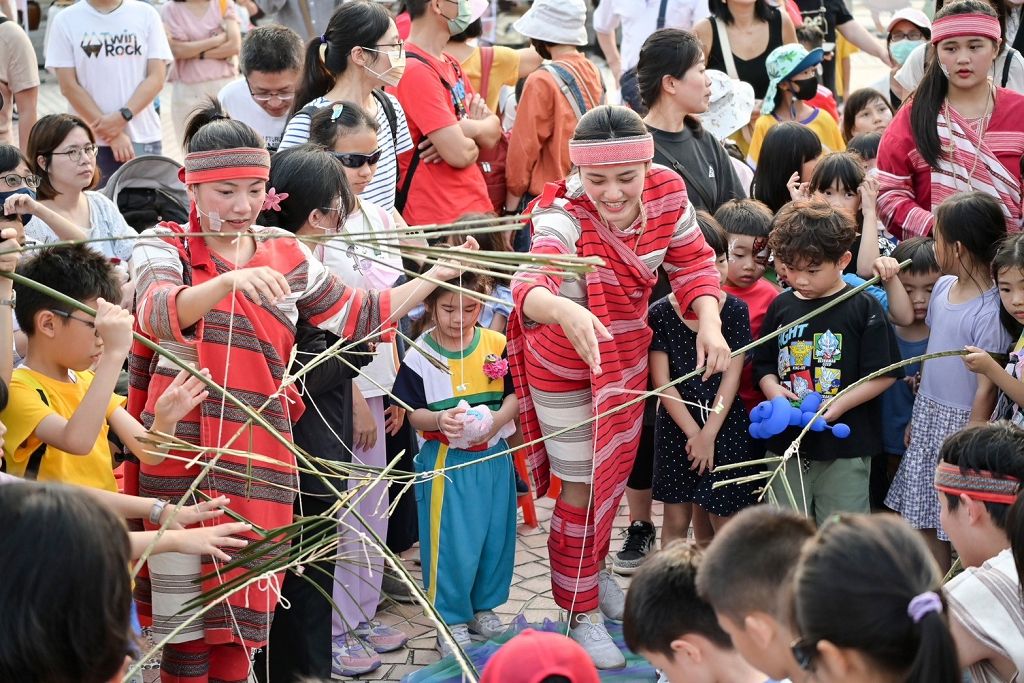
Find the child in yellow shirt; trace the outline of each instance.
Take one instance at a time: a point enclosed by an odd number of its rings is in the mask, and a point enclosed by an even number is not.
[[[809,52],[800,44],[786,44],[777,48],[770,53],[766,61],[766,68],[771,80],[763,101],[762,114],[756,121],[747,157],[753,165],[757,165],[763,140],[770,129],[784,121],[794,121],[814,131],[821,142],[825,152],[846,150],[838,123],[828,113],[807,103],[818,94],[817,66],[822,62],[823,52],[820,47]]]
[[[25,478],[70,483],[116,492],[108,434],[111,429],[130,451],[143,462],[157,463],[164,457],[139,439],[149,435],[144,427],[123,408],[124,399],[114,394],[114,387],[131,345],[133,315],[109,301],[120,299],[119,287],[110,264],[101,254],[80,245],[45,248],[21,265],[20,273],[98,311],[95,318],[28,287],[15,286],[15,315],[29,342],[24,365],[13,372],[8,403],[0,417],[7,430],[3,448],[6,471]],[[153,432],[173,433],[178,420],[200,403],[207,394],[201,381],[182,372],[157,404]]]

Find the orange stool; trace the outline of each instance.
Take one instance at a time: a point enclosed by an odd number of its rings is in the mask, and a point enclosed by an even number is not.
[[[517,505],[522,508],[523,512],[524,523],[531,528],[537,528],[538,522],[533,497],[533,489],[517,497]],[[514,455],[514,465],[520,477],[525,481],[529,483],[530,480],[526,462],[526,454],[524,449],[518,449]]]

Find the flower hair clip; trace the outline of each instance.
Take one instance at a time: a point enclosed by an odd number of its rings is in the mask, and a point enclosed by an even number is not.
[[[331,122],[335,123],[341,115],[344,110],[344,103],[335,103],[332,107]]]
[[[279,193],[272,187],[267,193],[264,200],[262,208],[263,211],[273,210],[280,213],[281,209],[280,203],[289,197],[289,193],[285,192]]]

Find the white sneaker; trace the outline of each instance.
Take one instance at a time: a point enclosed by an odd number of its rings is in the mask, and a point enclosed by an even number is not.
[[[478,636],[484,640],[490,640],[504,633],[505,627],[500,618],[491,610],[484,610],[474,614],[474,618],[467,624],[470,634]]]
[[[605,619],[615,623],[621,623],[624,617],[625,594],[614,578],[610,571],[606,569],[599,572],[598,576],[599,590],[599,608]]]
[[[467,624],[455,624],[448,627],[458,645],[465,651],[472,643]],[[442,659],[450,655],[452,651],[448,643],[439,635],[437,639],[437,650]]]
[[[570,630],[570,637],[584,648],[598,669],[617,669],[624,668],[626,664],[625,658],[612,639],[606,628],[600,615],[579,614],[576,618],[576,623]]]

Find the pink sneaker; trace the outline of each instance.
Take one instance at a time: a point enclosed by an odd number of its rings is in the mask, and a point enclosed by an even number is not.
[[[403,632],[395,628],[383,625],[378,621],[374,620],[369,622],[362,622],[354,630],[355,635],[367,643],[378,653],[388,653],[399,649],[405,646],[409,637]]]
[[[374,671],[382,665],[381,659],[369,644],[357,636],[347,634],[334,640],[332,644],[332,676],[354,677]]]

